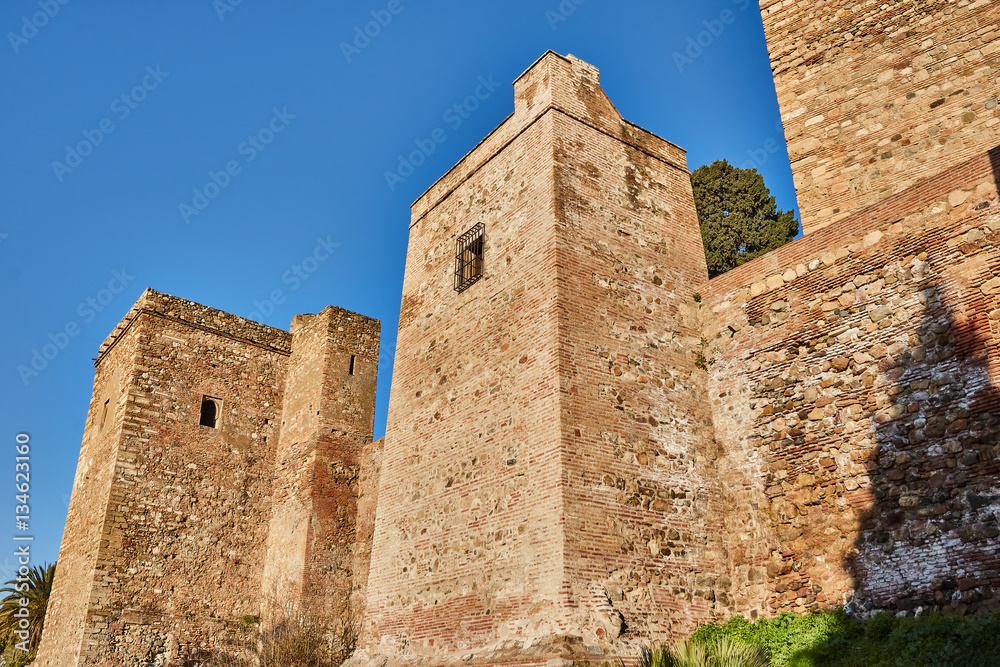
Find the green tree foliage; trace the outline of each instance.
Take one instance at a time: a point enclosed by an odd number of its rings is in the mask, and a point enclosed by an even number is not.
[[[0,642],[7,646],[24,645],[24,637],[17,634],[19,630],[23,632],[20,621],[26,618],[28,635],[27,644],[28,649],[37,649],[43,632],[47,604],[51,593],[56,564],[32,567],[26,576],[9,580],[0,592],[6,594],[0,602]],[[27,609],[27,616],[17,616],[20,609]],[[26,605],[22,604],[22,600],[26,601]]]
[[[692,187],[710,275],[715,276],[768,252],[792,240],[798,232],[799,224],[792,211],[779,211],[761,175],[754,169],[743,169],[732,166],[726,160],[718,160],[709,165],[703,165],[692,173]]]

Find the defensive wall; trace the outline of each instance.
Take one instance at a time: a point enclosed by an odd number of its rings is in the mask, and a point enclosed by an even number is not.
[[[1000,252],[1000,82],[1000,12],[995,1],[879,2],[762,0],[761,9],[805,232],[803,238],[708,281],[684,150],[624,120],[601,89],[596,67],[549,51],[514,82],[515,112],[413,204],[386,439],[372,444],[379,322],[336,308],[294,318],[288,333],[148,289],[102,346],[39,665],[180,665],[195,660],[244,618],[305,614],[339,630],[355,624],[361,633],[354,664],[565,664],[636,656],[640,642],[689,635],[697,623],[846,604],[853,611],[936,609],[962,615],[1000,606]]]

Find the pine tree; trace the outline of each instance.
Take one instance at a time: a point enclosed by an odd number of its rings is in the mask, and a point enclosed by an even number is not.
[[[792,211],[779,211],[761,175],[754,169],[743,169],[732,166],[726,160],[718,160],[709,165],[703,165],[692,173],[692,187],[710,275],[716,276],[774,249],[792,240],[798,232],[799,224]]]

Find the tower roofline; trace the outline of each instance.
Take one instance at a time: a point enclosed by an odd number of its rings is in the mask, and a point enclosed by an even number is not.
[[[555,109],[582,123],[611,136],[678,169],[688,171],[685,149],[623,118],[600,86],[598,68],[572,55],[563,56],[549,49],[514,80],[515,98],[515,111],[479,142],[452,167],[421,194],[411,205],[411,227],[491,159],[501,152],[521,134],[551,110]]]
[[[198,328],[289,355],[291,347],[291,334],[287,331],[266,325],[192,301],[147,288],[103,342],[93,363],[97,366],[142,314],[146,314],[176,321]]]

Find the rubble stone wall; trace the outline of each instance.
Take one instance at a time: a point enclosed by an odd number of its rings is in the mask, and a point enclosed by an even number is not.
[[[786,0],[759,0],[805,234],[848,219],[857,211],[909,188],[924,179],[996,147],[1000,125],[998,97],[1000,70],[1000,13],[994,0],[868,0],[861,2],[810,2]]]
[[[377,483],[377,478],[361,468],[368,463],[372,441],[380,323],[376,320],[330,306],[321,313],[295,316],[291,328],[293,344],[288,366],[275,473],[273,504],[263,588],[266,621],[281,620],[280,615],[299,615],[323,620],[339,632],[345,625],[354,625],[355,610],[348,602],[357,587],[358,505],[364,479]],[[365,541],[359,547],[366,552]]]
[[[271,481],[289,334],[148,289],[104,347],[97,361],[95,408],[105,394],[120,396],[114,423],[119,437],[102,441],[93,408],[83,441],[98,444],[91,453],[86,447],[79,472],[86,480],[74,492],[65,539],[67,546],[86,538],[93,542],[86,565],[71,573],[60,566],[53,598],[73,597],[74,613],[65,619],[70,634],[83,632],[77,663],[65,647],[58,626],[45,633],[57,643],[42,645],[41,665],[147,664],[195,655],[237,625],[243,616],[260,614],[260,585],[271,500]],[[218,401],[217,427],[200,426],[201,404],[205,395]],[[92,485],[87,475],[111,476],[99,485]],[[90,595],[81,599],[74,589],[87,585]]]
[[[726,529],[737,607],[755,616],[848,603],[856,609],[886,608],[900,610],[936,608],[958,613],[995,608],[1000,604],[1000,554],[997,537],[1000,514],[1000,349],[1000,214],[996,173],[986,153],[865,210],[708,282],[702,289],[712,407],[717,439],[725,455],[718,465],[726,488]]]
[[[109,499],[130,398],[138,350],[138,339],[134,331],[124,336],[125,327],[121,327],[117,344],[105,353],[96,368],[92,398],[88,412],[58,563],[57,576],[47,609],[45,630],[39,664],[49,667],[78,664],[81,649],[99,638],[100,633],[107,630],[107,623],[101,618],[90,618],[91,601],[96,601],[100,587],[95,590],[98,556],[105,536],[111,528],[107,523]],[[134,308],[124,320],[130,323],[139,314]]]

